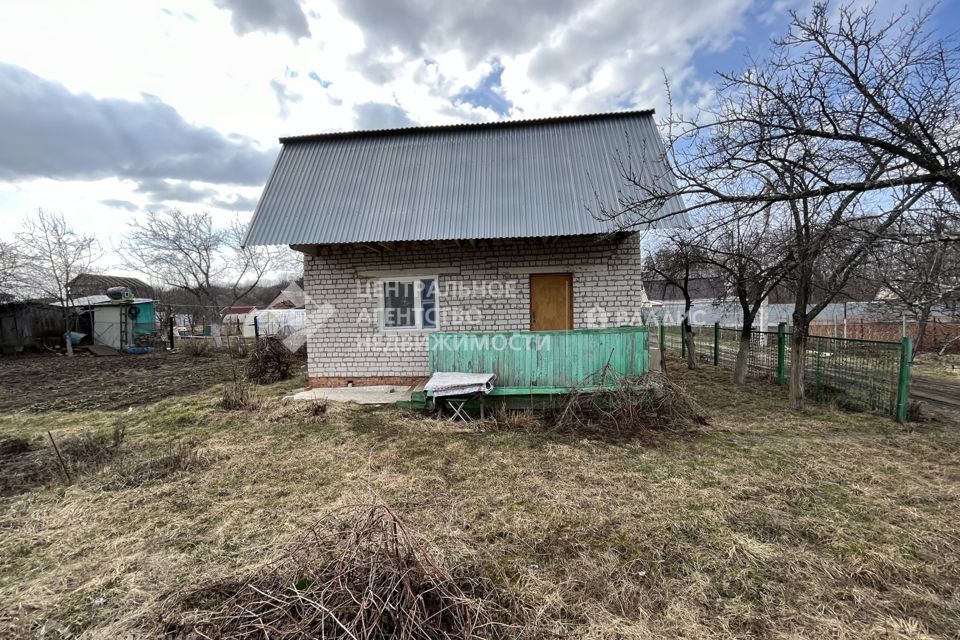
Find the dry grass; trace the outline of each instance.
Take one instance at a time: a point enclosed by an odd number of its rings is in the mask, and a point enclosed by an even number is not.
[[[801,414],[788,411],[779,388],[734,388],[710,366],[690,373],[671,361],[670,373],[687,387],[711,419],[711,424],[683,437],[622,441],[518,432],[479,432],[390,410],[331,404],[321,416],[280,403],[268,388],[257,411],[227,412],[218,409],[219,390],[136,409],[124,443],[141,459],[159,457],[179,443],[193,442],[213,462],[185,468],[140,484],[104,490],[114,477],[114,461],[68,487],[56,484],[0,500],[0,637],[36,637],[41,629],[63,628],[80,637],[151,637],[163,631],[160,618],[184,587],[255,572],[287,548],[324,513],[343,505],[364,503],[371,487],[414,529],[445,572],[489,581],[492,597],[523,638],[931,638],[955,636],[960,628],[960,545],[955,522],[960,506],[960,432],[955,424],[933,421],[902,426],[880,417],[815,408]],[[0,415],[0,438],[19,437],[36,447],[49,428],[60,438],[89,432],[108,433],[118,417],[112,412]]]
[[[960,354],[945,354],[941,356],[935,353],[921,353],[916,356],[911,372],[911,377],[949,382],[960,383]]]

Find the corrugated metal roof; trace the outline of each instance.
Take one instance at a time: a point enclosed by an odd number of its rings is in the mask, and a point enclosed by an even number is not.
[[[608,205],[616,206],[619,191],[627,189],[617,164],[618,153],[651,180],[673,181],[663,161],[663,145],[650,110],[535,120],[325,134],[280,139],[283,146],[259,202],[245,240],[247,245],[306,244],[556,236],[612,232],[612,223],[595,219],[588,209],[596,210],[597,196]],[[679,209],[678,203],[669,203],[663,213]]]

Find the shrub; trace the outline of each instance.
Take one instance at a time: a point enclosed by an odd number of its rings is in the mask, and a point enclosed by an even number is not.
[[[205,338],[191,338],[189,339],[181,339],[179,343],[180,349],[186,354],[195,357],[209,357],[213,355],[213,351],[212,342]]]
[[[237,379],[226,384],[220,402],[220,408],[230,411],[237,410],[253,410],[259,407],[259,401],[256,395],[256,391],[253,385],[245,379],[238,377]]]
[[[296,363],[296,356],[277,338],[269,337],[259,339],[247,362],[246,374],[249,380],[257,384],[269,384],[289,379],[293,374]]]

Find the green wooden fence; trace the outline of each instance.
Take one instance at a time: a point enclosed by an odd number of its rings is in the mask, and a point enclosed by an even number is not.
[[[440,332],[429,335],[429,372],[448,371],[475,373],[493,373],[497,375],[495,395],[555,394],[566,393],[575,388],[589,388],[614,384],[619,376],[640,375],[649,371],[648,327],[631,326],[606,329],[583,329],[568,331],[518,332]]]
[[[808,336],[806,352],[805,385],[813,399],[822,402],[834,402],[841,406],[857,410],[876,411],[890,415],[902,422],[906,420],[909,403],[910,358],[911,348],[909,336],[897,342]],[[748,375],[765,378],[780,385],[787,384],[791,365],[791,336],[782,323],[775,332],[751,330],[748,363]],[[715,326],[693,326],[696,361],[732,370],[735,366],[742,330]],[[681,326],[658,326],[662,349],[686,356],[686,346],[682,340]]]

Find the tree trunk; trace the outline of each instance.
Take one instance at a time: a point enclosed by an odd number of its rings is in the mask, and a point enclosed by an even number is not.
[[[749,362],[749,358],[751,343],[752,326],[745,324],[741,332],[739,346],[734,373],[734,383],[737,385],[745,385]]]
[[[686,353],[688,369],[697,369],[697,363],[695,345],[695,335],[692,327],[685,318],[683,325],[683,338],[686,344]]]
[[[805,408],[805,391],[804,380],[806,359],[807,327],[795,325],[792,336],[790,376],[789,385],[789,400],[793,409],[801,410]]]
[[[929,313],[922,313],[918,319],[918,324],[917,333],[912,345],[911,362],[915,359],[916,354],[920,352],[921,346],[926,332],[929,319]]]
[[[70,337],[70,333],[72,329],[71,317],[68,313],[64,313],[63,318],[65,330],[64,336],[65,344],[65,352],[68,357],[72,357],[74,354]],[[66,300],[62,304],[67,305]]]

